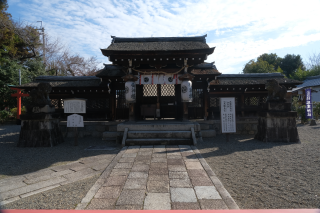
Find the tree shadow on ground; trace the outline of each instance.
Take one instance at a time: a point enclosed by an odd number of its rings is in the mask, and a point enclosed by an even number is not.
[[[12,125],[6,125],[4,126],[0,126],[0,160],[1,164],[0,169],[0,179],[1,179],[7,176],[12,176],[21,175],[47,168],[53,166],[64,164],[74,161],[80,160],[82,158],[91,157],[99,155],[112,154],[117,154],[121,148],[121,145],[114,142],[104,141],[100,138],[86,137],[78,139],[78,146],[74,146],[74,138],[64,138],[65,142],[53,147],[17,147],[17,144],[19,137],[20,126]],[[108,146],[116,148],[113,150],[84,150],[91,146]]]

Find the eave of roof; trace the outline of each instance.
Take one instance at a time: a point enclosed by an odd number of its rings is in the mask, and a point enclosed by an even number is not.
[[[122,50],[115,50],[101,49],[101,51],[104,56],[119,55],[126,55],[139,56],[137,55],[144,56],[155,56],[174,55],[178,55],[197,54],[212,54],[214,51],[215,47],[211,48],[196,49],[182,50],[148,50],[144,51],[138,50],[130,50],[126,51]]]

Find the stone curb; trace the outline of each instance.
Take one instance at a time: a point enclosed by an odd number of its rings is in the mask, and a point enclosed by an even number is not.
[[[112,170],[118,162],[128,147],[126,146],[121,149],[121,150],[114,158],[110,164],[107,167],[95,183],[87,193],[86,195],[82,200],[77,206],[75,209],[76,210],[84,210],[90,202],[94,196],[102,186],[104,184],[105,180],[110,174]]]
[[[218,178],[215,174],[202,156],[199,150],[195,146],[191,146],[194,151],[199,159],[200,162],[205,170],[209,176],[220,195],[230,210],[231,209],[240,209],[239,207],[229,193],[224,187],[220,180]]]

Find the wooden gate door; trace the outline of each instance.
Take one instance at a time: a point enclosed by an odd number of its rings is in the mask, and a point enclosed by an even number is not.
[[[204,113],[203,106],[204,108],[203,97],[203,89],[193,89],[192,92],[193,100],[188,106],[188,111],[189,119],[200,119],[204,118]]]
[[[125,95],[125,90],[116,90],[116,120],[125,120],[129,118],[129,106],[126,102]]]

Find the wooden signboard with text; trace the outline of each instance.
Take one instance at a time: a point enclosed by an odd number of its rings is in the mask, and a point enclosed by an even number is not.
[[[72,99],[64,99],[64,113],[86,113],[86,99],[74,98]]]
[[[78,132],[77,128],[80,127],[84,127],[84,125],[83,116],[76,114],[75,113],[86,113],[86,99],[78,98],[74,98],[70,99],[64,99],[64,113],[74,113],[74,114],[68,116],[67,119],[67,127],[73,127],[74,131],[74,145],[77,146],[78,144]]]
[[[235,98],[233,97],[226,97],[224,98],[220,98],[220,107],[221,125],[221,133],[235,133],[236,131],[236,122],[235,103]]]

